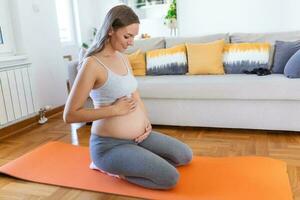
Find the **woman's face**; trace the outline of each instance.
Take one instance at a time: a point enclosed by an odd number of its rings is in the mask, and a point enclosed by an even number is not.
[[[110,34],[110,42],[113,48],[118,51],[122,51],[121,52],[127,49],[129,47],[127,46],[132,46],[134,42],[134,37],[138,34],[139,30],[139,25],[138,23],[134,23],[134,24],[129,25],[118,29],[113,31],[110,31],[109,36]]]

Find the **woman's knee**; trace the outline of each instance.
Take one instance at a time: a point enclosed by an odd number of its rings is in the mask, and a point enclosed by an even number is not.
[[[150,145],[152,149],[149,149],[152,151],[163,157],[169,161],[171,161],[172,165],[178,166],[187,164],[191,161],[193,157],[193,153],[191,149],[188,145],[177,139],[163,134],[158,132],[152,131],[152,133],[150,141],[146,141],[146,144],[141,144],[143,145],[147,145],[149,146],[145,148],[149,148]],[[158,147],[157,144],[161,144]],[[152,146],[157,145],[154,147]]]
[[[177,183],[179,179],[179,175],[178,171],[174,168],[173,170],[169,170],[168,172],[162,173],[159,177],[159,181],[157,181],[157,183],[161,189],[170,189],[176,186]]]
[[[183,145],[181,149],[180,153],[177,158],[178,160],[178,166],[183,165],[185,165],[191,162],[193,157],[193,153],[191,149],[188,145],[184,144]]]

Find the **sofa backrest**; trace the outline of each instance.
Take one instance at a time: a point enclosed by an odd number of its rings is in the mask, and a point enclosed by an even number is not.
[[[212,42],[218,40],[224,39],[225,43],[229,43],[229,34],[227,33],[223,34],[217,34],[201,36],[185,37],[167,37],[165,38],[166,48],[168,48],[179,44],[188,43],[205,43]]]
[[[216,40],[219,40],[224,39],[225,43],[229,43],[230,39],[228,33],[224,33],[220,34],[214,34],[201,36],[185,37],[156,37],[145,39],[138,39],[134,41],[134,45],[129,47],[124,53],[128,54],[132,53],[138,50],[141,50],[141,52],[146,52],[152,50],[164,48],[168,48],[174,46],[178,44],[189,43],[203,43],[212,42]]]
[[[163,37],[153,37],[155,38],[143,39],[139,39],[134,41],[134,45],[129,47],[125,52],[125,53],[129,54],[134,52],[138,50],[141,50],[141,52],[144,52],[152,50],[157,49],[165,48],[165,38]]]
[[[300,40],[300,31],[292,31],[290,32],[283,32],[263,33],[234,33],[230,35],[230,42],[232,43],[251,42],[268,42],[274,45],[276,40],[291,41]]]

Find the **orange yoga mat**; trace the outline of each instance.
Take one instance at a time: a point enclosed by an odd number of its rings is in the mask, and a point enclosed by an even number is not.
[[[90,160],[88,148],[76,146],[59,142],[50,142],[0,167],[0,171],[5,174],[22,179],[36,182],[88,190],[144,198],[148,199],[171,200],[276,200],[292,200],[292,194],[287,173],[286,164],[282,161],[269,158],[249,156],[250,157],[225,157],[219,158],[195,156],[189,165],[178,168],[180,175],[179,181],[175,188],[167,191],[152,190],[143,188],[132,184],[120,179],[109,176],[95,170],[89,169]]]

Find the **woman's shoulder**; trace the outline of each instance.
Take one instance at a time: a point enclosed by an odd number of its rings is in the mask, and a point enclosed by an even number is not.
[[[97,77],[97,79],[99,78],[101,79],[106,76],[106,71],[97,61],[93,56],[88,56],[90,57],[86,57],[82,62],[81,66],[82,70]]]
[[[80,65],[81,68],[85,68],[85,70],[97,70],[97,62],[93,56],[88,56],[90,57],[87,57],[83,59],[81,64]]]
[[[95,59],[91,56],[89,56],[87,57],[82,60],[82,64],[86,66],[89,66],[95,64]]]

